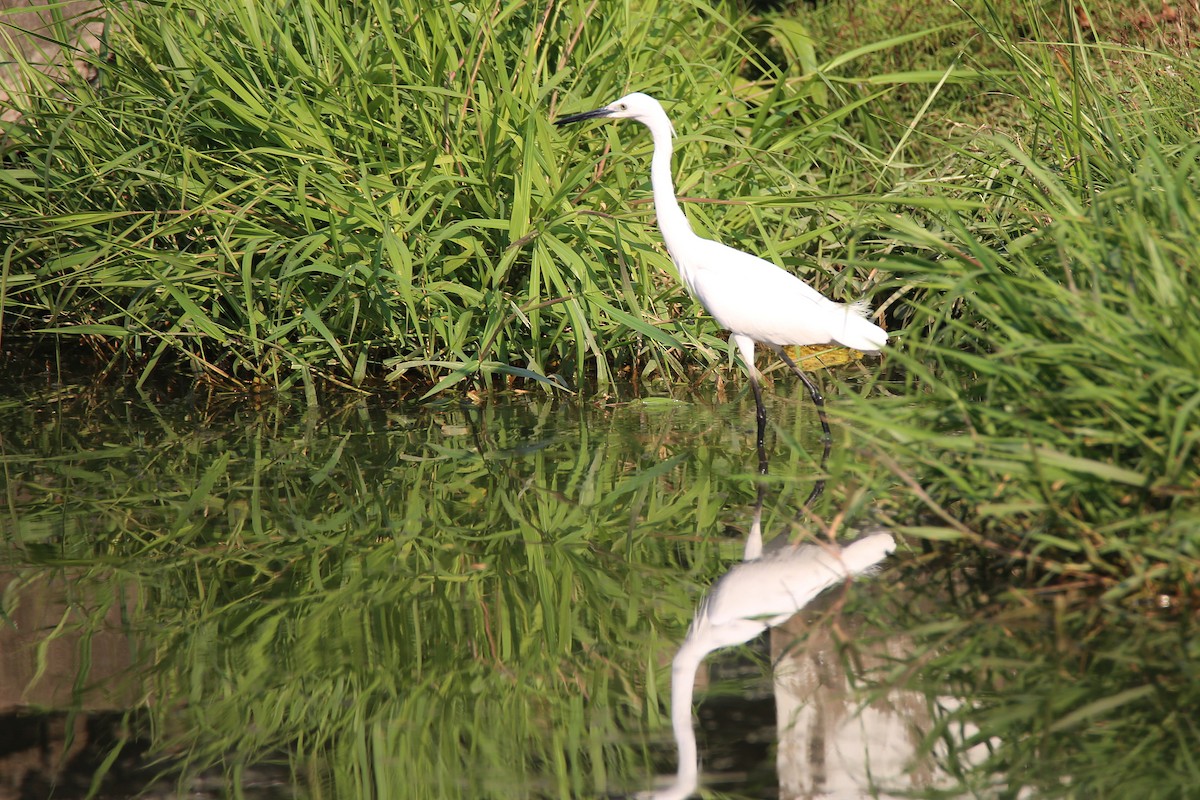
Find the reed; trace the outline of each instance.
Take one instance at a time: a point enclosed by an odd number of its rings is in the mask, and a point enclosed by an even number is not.
[[[846,464],[847,486],[869,486],[876,513],[923,553],[896,576],[903,601],[882,628],[913,631],[917,647],[884,681],[888,685],[963,687],[925,742],[930,749],[950,747],[943,760],[955,781],[947,794],[1067,796],[1175,795],[1197,777],[1189,723],[1175,711],[1196,701],[1185,675],[1195,663],[1191,644],[1200,575],[1200,332],[1186,321],[1200,312],[1197,292],[1200,70],[1187,58],[1092,42],[1077,21],[1058,26],[1047,16],[1023,36],[1013,35],[998,4],[985,4],[975,21],[992,57],[1008,64],[989,73],[990,85],[1013,110],[1009,124],[985,128],[951,147],[960,178],[928,183],[928,203],[894,215],[882,241],[899,243],[878,266],[903,286],[891,317],[903,321],[902,345],[888,352],[889,369],[866,396],[843,394],[837,407],[859,443],[858,462]],[[1124,736],[1146,726],[1133,750]],[[1134,653],[1156,653],[1152,667]],[[987,745],[982,755],[965,752],[973,744]]]
[[[875,127],[866,143],[848,139],[844,128],[896,84],[936,83],[944,70],[856,76],[854,62],[893,43],[826,55],[820,64],[802,26],[779,14],[759,19],[707,2],[614,4],[437,4],[174,0],[164,4],[110,4],[110,31],[94,83],[38,81],[12,101],[22,120],[7,127],[0,175],[6,244],[0,306],[6,344],[23,352],[50,345],[67,361],[90,349],[109,370],[137,378],[190,376],[230,387],[394,384],[411,393],[510,384],[613,389],[617,380],[676,382],[696,363],[708,368],[731,362],[717,328],[681,290],[652,224],[647,181],[648,140],[627,130],[561,137],[549,122],[559,112],[606,102],[636,85],[668,101],[681,133],[676,171],[681,195],[719,201],[687,203],[697,228],[732,241],[742,237],[838,296],[858,297],[865,274],[830,268],[829,254],[842,248],[839,230],[860,214],[850,200],[865,189],[858,159],[893,143]]]

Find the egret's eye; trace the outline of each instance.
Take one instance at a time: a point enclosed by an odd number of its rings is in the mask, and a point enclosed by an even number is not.
[[[627,110],[627,108],[626,104],[622,103],[618,105],[618,110],[623,111]]]

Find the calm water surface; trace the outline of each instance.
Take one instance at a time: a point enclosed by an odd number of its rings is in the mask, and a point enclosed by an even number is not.
[[[669,715],[670,661],[705,590],[740,559],[755,497],[752,403],[658,400],[599,403],[508,397],[483,405],[404,405],[348,398],[321,407],[79,389],[9,386],[0,406],[4,501],[1,529],[0,768],[10,797],[85,795],[94,779],[106,794],[286,797],[604,797],[642,791],[667,780],[676,767]],[[920,539],[901,543],[878,575],[833,592],[767,637],[715,656],[699,677],[697,717],[705,792],[725,797],[1068,796],[1073,775],[1113,768],[1103,747],[1081,753],[1089,737],[1186,736],[1188,721],[1124,714],[1127,704],[1170,689],[1196,647],[1169,609],[1114,623],[1092,600],[1015,588],[1008,572],[961,566]],[[821,537],[821,526],[791,524],[814,476],[815,425],[807,406],[783,395],[773,405],[772,473],[765,515],[766,536]],[[872,505],[887,499],[868,483],[850,431],[840,431],[821,520],[847,535],[873,524]],[[1055,731],[1045,712],[1070,693],[1078,717]],[[1171,797],[1189,776],[1162,785]],[[1157,682],[1128,677],[1154,668]]]

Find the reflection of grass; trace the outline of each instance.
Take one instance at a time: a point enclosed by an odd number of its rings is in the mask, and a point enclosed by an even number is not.
[[[138,587],[139,602],[129,613],[133,637],[154,667],[148,686],[155,744],[173,767],[226,769],[233,786],[256,763],[282,758],[311,793],[342,797],[508,797],[539,793],[586,795],[650,773],[647,757],[619,733],[662,724],[660,669],[687,623],[698,593],[741,548],[712,540],[725,520],[741,524],[754,493],[740,463],[753,464],[749,433],[734,440],[725,422],[685,405],[585,414],[562,404],[413,413],[350,406],[319,419],[277,408],[207,421],[202,410],[94,404],[81,430],[70,413],[48,423],[27,403],[4,409],[4,465],[11,492],[5,527],[6,561],[79,564],[81,586],[94,580]]]
[[[923,741],[946,772],[945,787],[929,797],[1011,797],[1030,790],[1035,797],[1187,797],[1200,776],[1194,757],[1197,725],[1191,710],[1200,700],[1194,677],[1196,668],[1194,598],[1169,609],[1096,597],[1085,581],[1048,590],[1024,587],[1011,569],[974,563],[961,557],[913,559],[893,569],[885,596],[866,613],[901,657],[874,672],[879,691],[914,691],[929,704],[933,722]],[[871,644],[848,642],[847,647],[871,649]]]

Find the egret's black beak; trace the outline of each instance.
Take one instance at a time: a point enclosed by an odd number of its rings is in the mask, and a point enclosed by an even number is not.
[[[601,108],[595,110],[559,118],[553,123],[557,126],[610,116],[613,112],[606,108]]]

